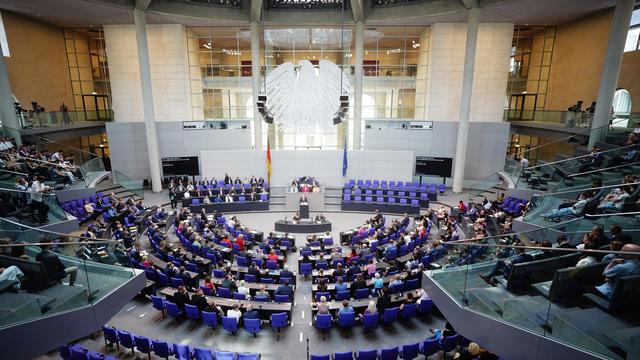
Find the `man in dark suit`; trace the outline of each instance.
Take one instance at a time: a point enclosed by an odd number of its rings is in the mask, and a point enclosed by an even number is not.
[[[255,262],[254,263],[253,261],[248,270],[248,274],[255,276],[256,280],[256,282],[259,282],[260,280],[261,275],[262,275]]]
[[[488,275],[478,274],[484,281],[493,286],[497,286],[497,282],[494,278],[499,275],[503,275],[505,279],[508,279],[511,270],[515,264],[527,262],[532,261],[533,257],[525,252],[525,249],[521,248],[516,248],[515,250],[517,255],[510,260],[499,260],[496,264],[493,270]]]
[[[291,286],[289,285],[289,281],[285,281],[284,284],[280,285],[275,291],[275,295],[287,295],[289,299],[289,301],[293,301],[293,290]]]
[[[208,305],[207,301],[205,297],[202,289],[197,289],[195,293],[191,298],[190,304],[195,306],[197,307],[199,311],[205,311]]]
[[[170,279],[175,277],[177,273],[176,274],[176,270],[174,264],[169,262],[166,267],[164,272],[166,276]]]
[[[55,253],[49,250],[49,246],[45,245],[40,253],[36,256],[36,260],[43,263],[49,279],[56,281],[59,281],[63,279],[69,274],[69,286],[74,286],[79,268],[74,266],[66,267]],[[46,243],[51,243],[50,238],[42,241]]]
[[[351,287],[352,296],[355,296],[357,290],[360,289],[367,288],[367,285],[362,274],[359,274],[356,279],[356,280],[352,282]]]
[[[289,270],[289,266],[285,264],[284,267],[284,268],[280,273],[280,278],[286,278],[293,279],[294,277],[294,276],[293,272]]]
[[[225,176],[224,181],[225,185],[230,184],[234,183],[233,182],[231,177],[226,173],[225,172]]]
[[[252,306],[249,302],[246,307],[246,311],[243,317],[245,320],[248,319],[259,319],[260,317],[258,311],[252,308]]]
[[[184,311],[184,306],[185,304],[190,302],[190,298],[184,286],[179,286],[177,291],[173,296],[173,301],[178,307],[180,309]]]

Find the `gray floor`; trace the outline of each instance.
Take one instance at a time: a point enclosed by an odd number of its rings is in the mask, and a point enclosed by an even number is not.
[[[178,321],[168,318],[164,320],[146,299],[134,299],[109,321],[109,325],[148,337],[200,347],[207,347],[238,352],[260,352],[263,359],[306,359],[306,339],[309,339],[311,354],[321,354],[362,349],[377,349],[422,341],[427,337],[430,328],[442,328],[445,320],[436,312],[432,314],[415,318],[406,322],[396,322],[388,327],[380,327],[374,331],[364,332],[360,325],[356,325],[348,334],[336,327],[326,334],[325,339],[311,324],[311,282],[299,276],[295,294],[296,302],[292,315],[292,326],[282,330],[279,341],[276,341],[276,332],[267,325],[256,338],[241,330],[234,336],[220,328],[213,330],[190,320]],[[267,213],[245,213],[237,215],[240,220],[248,226],[268,232],[273,230],[274,222],[287,216],[291,217],[294,213],[278,212]],[[361,224],[372,215],[364,213],[325,212],[325,216],[333,225],[333,234],[336,239],[339,232]],[[99,351],[124,357],[126,353],[102,347]],[[297,256],[289,256],[287,262],[292,269],[297,269]],[[299,234],[296,238],[303,242],[306,234]],[[171,230],[170,238],[176,237]],[[132,358],[130,354],[125,358]]]

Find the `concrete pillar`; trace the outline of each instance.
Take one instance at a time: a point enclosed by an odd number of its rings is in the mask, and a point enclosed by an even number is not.
[[[463,77],[462,84],[462,90],[456,146],[456,153],[454,161],[453,187],[453,191],[457,193],[462,191],[466,161],[470,111],[472,94],[475,59],[480,11],[476,6],[468,10],[468,18]]]
[[[597,103],[592,124],[589,141],[589,148],[593,147],[597,142],[603,142],[606,137],[613,99],[617,84],[627,35],[635,1],[633,0],[617,0],[608,40],[608,45],[602,70],[601,75],[600,85],[597,97]]]
[[[421,46],[417,49],[420,51],[416,76],[416,90],[414,112],[414,120],[427,120],[425,112],[426,104],[427,81],[428,75],[428,51],[429,45],[430,29],[426,28],[420,35],[419,42]]]
[[[262,120],[256,105],[261,88],[260,79],[260,47],[259,24],[254,21],[250,23],[251,47],[252,75],[253,105],[252,103],[254,117],[253,121],[255,149],[261,150],[263,146],[262,143]]]
[[[134,8],[134,18],[137,42],[138,60],[139,64],[143,107],[143,111],[145,123],[147,146],[150,168],[152,187],[152,192],[160,192],[162,189],[159,152],[158,147],[157,132],[155,120],[152,86],[147,36],[145,13],[142,9]]]
[[[354,74],[354,81],[353,104],[354,108],[353,115],[353,135],[354,133],[353,146],[353,150],[361,150],[363,132],[362,131],[362,107],[363,73],[364,38],[364,23],[360,21],[355,23],[355,47],[354,51],[355,55]]]
[[[4,134],[14,138],[17,145],[21,145],[21,134],[19,130],[21,126],[18,119],[13,102],[10,82],[2,49],[0,45],[0,120],[2,121]],[[20,104],[24,106],[27,104]]]

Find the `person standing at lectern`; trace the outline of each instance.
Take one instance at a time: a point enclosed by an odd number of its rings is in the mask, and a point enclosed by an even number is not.
[[[305,203],[308,203],[308,200],[304,194],[300,197],[299,203],[300,202],[301,204]]]

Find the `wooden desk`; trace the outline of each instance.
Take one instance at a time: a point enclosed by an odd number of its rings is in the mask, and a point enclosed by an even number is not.
[[[237,300],[213,296],[205,296],[208,302],[213,301],[215,305],[219,306],[224,309],[232,308],[235,304],[239,304],[241,309],[246,309],[249,304],[251,305],[253,309],[258,310],[262,318],[269,318],[268,314],[273,313],[285,312],[289,313],[289,319],[291,314],[293,303],[289,302],[276,302],[272,301],[268,302],[264,302],[249,300]],[[177,291],[177,289],[170,287],[165,287],[159,293],[165,296],[172,297]],[[188,294],[192,296],[193,292]]]
[[[249,282],[245,281],[245,286],[251,290],[252,292],[251,291],[252,297],[256,292],[260,290],[263,285],[265,286],[265,290],[271,292],[275,291],[282,284],[270,284],[253,282]],[[220,286],[224,280],[224,279],[219,278],[215,278],[211,277],[213,278],[211,279],[215,285]],[[290,284],[291,286],[295,288],[295,286]],[[202,282],[199,284],[202,285]]]
[[[392,276],[387,276],[383,278],[382,278],[384,283],[387,284],[394,280],[396,275],[390,275]],[[335,287],[336,283],[327,283],[327,291],[330,292],[335,292]],[[312,287],[312,292],[313,296],[317,292],[318,284],[313,284]],[[346,281],[342,283],[347,286],[348,289],[350,289],[352,282],[350,281]],[[367,286],[372,286],[372,279],[367,279],[366,282]],[[401,276],[404,282],[405,278],[406,280],[407,274],[406,273],[400,273]]]
[[[357,311],[358,309],[363,311],[369,305],[369,301],[373,301],[377,303],[378,297],[367,297],[369,298],[354,300],[349,300],[350,305]],[[402,293],[390,295],[391,299],[391,303],[395,303],[402,302],[407,299],[407,294],[412,293],[417,301],[419,290],[411,290]],[[339,310],[342,306],[342,301],[334,301],[336,300],[328,302],[330,312]],[[312,312],[315,314],[317,311],[317,303],[313,300],[311,304],[312,308]]]
[[[376,267],[376,271],[385,269],[391,267],[388,263],[380,261],[376,262],[375,263]],[[330,268],[331,269],[324,270],[324,276],[329,277],[333,276],[334,269]],[[319,270],[313,270],[312,273],[312,280],[316,280],[315,279],[317,276],[318,278]],[[359,267],[361,271],[366,272],[366,265],[362,265]],[[348,267],[344,267],[345,273],[348,271]]]
[[[275,278],[277,282],[278,279],[279,281],[280,275],[280,270],[274,270],[260,269],[261,275],[261,276]],[[235,264],[234,264],[229,268],[233,272],[239,272],[241,273],[248,274],[248,267],[241,267]],[[291,279],[290,285],[294,285],[296,282],[297,273],[292,271],[293,275]]]
[[[164,272],[167,266],[167,262],[163,260],[151,253],[147,253],[146,255],[151,262],[152,262],[155,267],[159,268]],[[190,275],[193,279],[197,278],[200,274],[187,270],[185,272]]]

